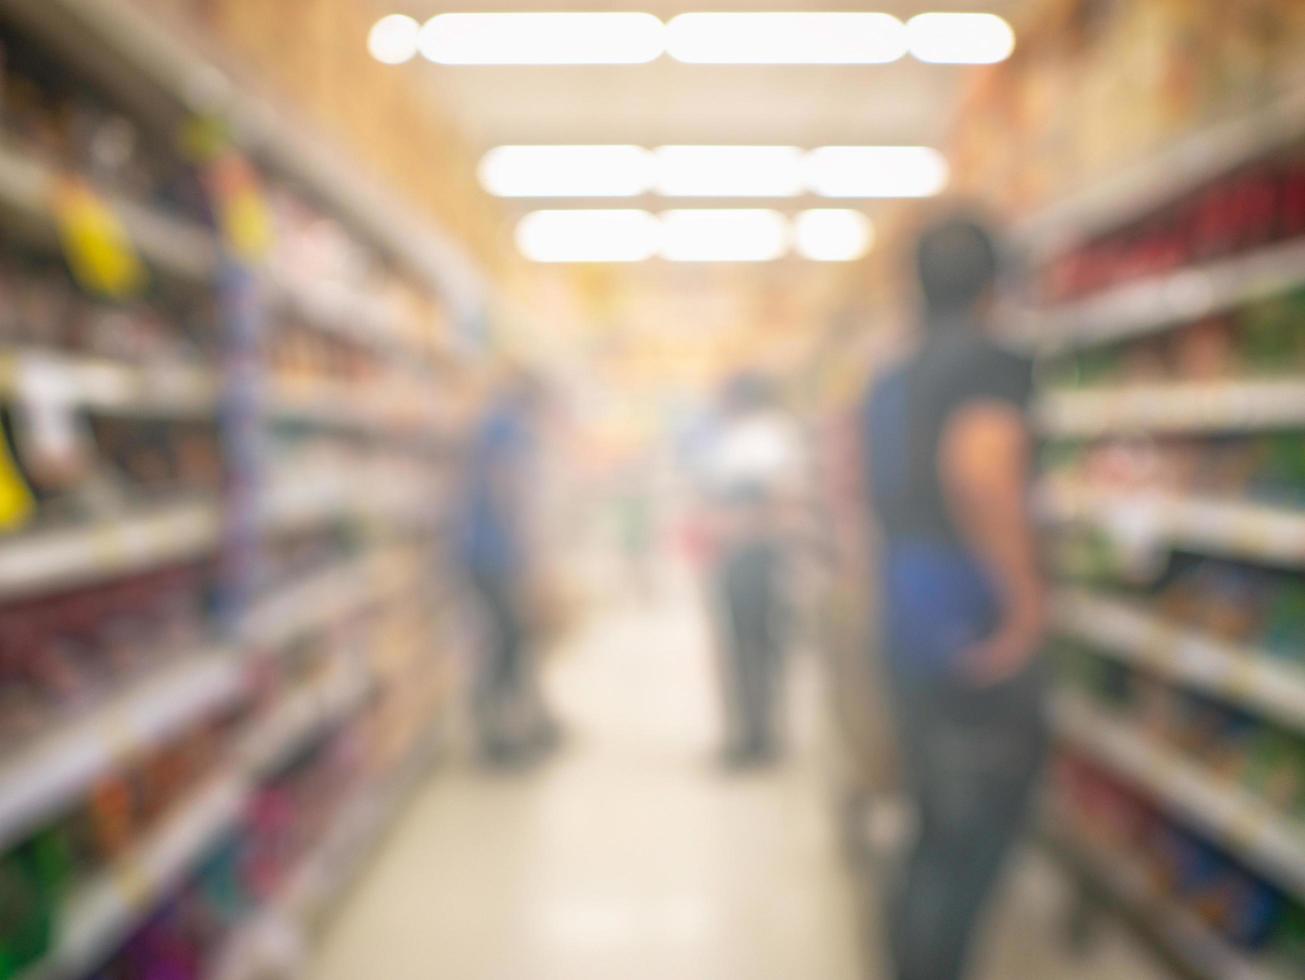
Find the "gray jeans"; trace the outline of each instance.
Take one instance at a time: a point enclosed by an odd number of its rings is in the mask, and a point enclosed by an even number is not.
[[[894,705],[903,773],[918,814],[918,833],[900,881],[891,888],[888,903],[889,941],[897,980],[957,980],[964,976],[975,929],[1007,858],[1022,829],[1048,744],[1042,664],[1008,682],[980,689],[951,678],[919,679],[893,671]]]

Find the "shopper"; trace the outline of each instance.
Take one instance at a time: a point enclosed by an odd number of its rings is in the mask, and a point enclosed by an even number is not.
[[[474,718],[483,758],[489,764],[515,763],[552,746],[557,741],[558,727],[545,708],[536,678],[533,588],[539,558],[532,547],[532,506],[539,489],[536,485],[539,421],[546,400],[540,381],[526,371],[512,368],[490,397],[480,419],[474,425],[465,462],[465,480],[457,531],[459,558],[485,634],[477,665],[473,701]]]
[[[746,373],[731,380],[723,393],[719,424],[711,444],[708,466],[708,490],[714,552],[712,582],[722,646],[722,674],[729,734],[723,757],[728,766],[751,766],[772,762],[779,753],[776,716],[781,688],[783,649],[788,617],[784,585],[788,564],[789,532],[800,473],[798,441],[793,421],[780,409],[768,378]]]
[[[997,344],[991,309],[1001,250],[980,221],[956,215],[929,228],[919,239],[916,257],[924,310],[922,335],[913,354],[871,386],[862,417],[870,510],[879,527],[882,646],[888,665],[904,780],[918,812],[918,833],[901,881],[890,890],[888,927],[898,980],[954,980],[964,975],[974,929],[1025,818],[1046,744],[1039,650],[1044,628],[1044,589],[1029,506],[1032,437],[1026,411],[1031,389],[1031,364]]]

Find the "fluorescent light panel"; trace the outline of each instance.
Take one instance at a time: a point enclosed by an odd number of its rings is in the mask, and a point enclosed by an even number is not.
[[[657,218],[645,211],[629,209],[604,210],[541,210],[525,215],[516,228],[516,240],[519,250],[530,260],[546,263],[577,263],[636,262],[651,258],[657,253],[661,240],[661,228]]]
[[[664,146],[656,150],[656,191],[667,197],[790,197],[803,193],[802,151],[796,147],[776,146]]]
[[[800,212],[794,220],[794,243],[797,253],[808,259],[827,262],[852,261],[865,255],[873,245],[874,237],[873,227],[868,217],[858,211],[847,209],[814,209]]]
[[[905,27],[911,54],[920,61],[941,64],[991,64],[1006,60],[1014,51],[1016,40],[1014,31],[1006,21],[997,15],[985,13],[926,13],[912,17]]]
[[[882,64],[899,60],[908,52],[904,24],[891,14],[864,12],[760,12],[688,13],[674,17],[667,25],[667,50],[674,59],[690,63],[733,64]]]
[[[852,261],[866,254],[874,242],[873,226],[866,216],[850,209],[813,209],[799,213],[791,223],[784,215],[769,209],[673,209],[656,216],[645,211],[625,209],[585,209],[581,210],[540,210],[527,215],[518,223],[516,238],[520,251],[530,260],[547,263],[584,263],[639,262],[658,256],[673,262],[707,263],[766,262],[783,258],[792,247],[800,256],[817,261]]]
[[[653,187],[655,172],[653,155],[645,149],[634,146],[612,145],[560,146],[502,146],[489,151],[480,162],[479,177],[483,187],[492,194],[502,197],[634,197],[648,192]]]
[[[794,197],[806,191],[832,198],[909,198],[933,196],[946,186],[949,176],[947,161],[930,147],[899,146],[823,147],[805,154],[792,146],[666,146],[652,152],[636,146],[586,146],[502,146],[488,152],[479,166],[480,182],[489,193],[503,197],[634,197],[653,191],[667,197]]]
[[[401,65],[420,52],[431,61],[448,65],[530,65],[637,64],[651,62],[667,52],[682,62],[724,64],[877,64],[895,62],[909,53],[922,62],[945,64],[989,64],[1008,59],[1016,44],[1015,32],[1003,18],[989,13],[923,13],[904,23],[890,14],[871,12],[742,12],[681,14],[665,24],[652,14],[635,12],[531,12],[525,13],[455,13],[436,15],[423,26],[404,14],[382,17],[372,28],[367,45],[378,62]]]
[[[434,16],[421,30],[420,51],[428,60],[445,65],[497,65],[636,64],[654,61],[664,53],[664,24],[652,14],[632,12],[565,13],[453,13]]]
[[[372,26],[368,39],[368,48],[371,55],[379,62],[389,65],[403,64],[416,56],[418,52],[418,38],[422,27],[414,18],[400,14],[393,14],[381,18]]]
[[[944,190],[949,178],[948,163],[939,152],[929,147],[913,146],[828,146],[811,151],[805,159],[805,183],[812,191],[822,196],[834,198],[915,198],[932,196]]]
[[[780,212],[763,209],[685,209],[667,211],[662,214],[662,241],[660,253],[663,258],[677,262],[764,262],[779,259],[786,253],[789,243],[789,224]]]

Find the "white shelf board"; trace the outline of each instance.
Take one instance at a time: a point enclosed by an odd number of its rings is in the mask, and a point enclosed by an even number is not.
[[[0,397],[17,398],[23,394],[25,372],[34,371],[57,378],[72,401],[86,409],[108,414],[176,416],[210,416],[215,412],[218,398],[217,376],[207,369],[184,364],[151,364],[133,365],[104,358],[65,354],[49,350],[0,348]]]
[[[1089,590],[1065,589],[1056,595],[1054,605],[1058,630],[1091,643],[1107,656],[1152,670],[1174,680],[1260,712],[1285,725],[1305,732],[1305,667],[1287,662],[1265,651],[1226,642],[1180,626],[1151,611],[1141,603],[1095,594]]]
[[[1151,739],[1126,720],[1106,712],[1073,695],[1062,695],[1056,703],[1055,718],[1057,731],[1064,739],[1176,812],[1268,878],[1300,898],[1305,898],[1305,823],[1293,821],[1266,802]]]
[[[1176,547],[1292,567],[1305,567],[1305,508],[1270,505],[1236,499],[1201,498],[1154,491],[1146,492],[1099,491],[1085,487],[1072,488],[1060,484],[1045,487],[1039,497],[1039,507],[1047,518],[1066,523],[1087,523],[1098,527],[1132,547]]]
[[[1305,378],[1222,381],[1209,383],[1166,383],[1101,386],[1076,390],[1050,390],[1041,396],[1037,408],[1040,429],[1047,435],[1065,438],[1090,438],[1135,432],[1176,433],[1205,433],[1242,432],[1305,427]]]
[[[161,505],[116,519],[83,525],[33,530],[0,539],[0,598],[10,598],[76,585],[178,561],[210,551],[217,544],[220,527],[219,509],[214,502],[192,501]]]

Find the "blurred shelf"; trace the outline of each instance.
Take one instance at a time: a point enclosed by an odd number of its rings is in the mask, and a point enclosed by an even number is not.
[[[1056,703],[1055,722],[1060,736],[1192,823],[1279,885],[1305,899],[1305,824],[1293,821],[1268,804],[1210,770],[1192,762],[1173,749],[1155,742],[1128,720],[1091,705],[1083,698],[1063,694]]]
[[[1019,236],[1028,248],[1043,255],[1061,250],[1157,210],[1246,163],[1279,151],[1305,136],[1305,84],[1297,83],[1284,93],[1253,111],[1242,111],[1169,144],[1167,148],[1130,167],[1118,168],[1110,179],[1072,195],[1042,211],[1020,229]]]
[[[386,381],[382,378],[367,383],[353,384],[330,382],[279,383],[273,385],[270,400],[272,417],[279,421],[299,422],[341,429],[401,437],[425,438],[434,441],[438,435],[438,421],[433,410],[422,414],[413,412],[409,406],[385,393]],[[366,394],[367,388],[376,393]]]
[[[302,747],[319,738],[338,723],[354,714],[363,705],[374,688],[374,684],[363,671],[340,666],[336,666],[323,677],[302,684],[295,690],[284,694],[268,712],[251,724],[242,741],[242,750],[247,764],[255,777],[271,772]]]
[[[1176,905],[1151,886],[1143,872],[1102,847],[1082,840],[1063,829],[1068,822],[1052,816],[1045,824],[1043,836],[1057,856],[1108,897],[1113,908],[1124,913],[1130,926],[1140,930],[1187,974],[1207,980],[1285,980],[1285,974],[1237,949],[1213,932],[1193,913]]]
[[[71,587],[109,577],[138,571],[203,554],[215,548],[220,532],[220,510],[214,502],[201,500],[157,505],[146,510],[88,524],[27,531],[0,539],[0,598],[12,598],[57,588]]]
[[[369,853],[421,785],[442,738],[443,724],[437,721],[417,742],[406,759],[392,771],[353,794],[334,818],[321,843],[302,860],[269,903],[235,933],[220,952],[208,973],[219,980],[266,980],[270,977],[302,976],[303,963],[285,961],[286,937],[294,937],[290,948],[303,950],[307,934],[333,901],[338,900]]]
[[[126,758],[162,742],[187,725],[236,700],[244,690],[242,663],[233,650],[220,648],[193,653],[154,670],[116,695],[73,716],[57,718],[49,733],[23,745],[8,748],[0,758],[0,849],[72,803],[94,780]]]
[[[130,239],[144,260],[154,269],[183,280],[205,282],[213,280],[216,275],[218,260],[216,244],[211,234],[202,227],[171,216],[158,209],[111,194],[102,197],[122,222]],[[54,236],[55,224],[52,202],[61,178],[53,168],[23,152],[7,141],[0,139],[0,210],[29,226],[39,228],[50,237]]]
[[[203,368],[181,364],[133,365],[103,358],[64,354],[55,351],[34,349],[0,349],[0,398],[13,399],[22,397],[26,384],[43,384],[56,389],[60,398],[85,409],[108,414],[162,416],[210,416],[217,410],[218,382],[215,373]],[[24,380],[34,376],[32,383]]]
[[[1022,331],[1037,341],[1044,351],[1100,344],[1161,331],[1180,324],[1196,322],[1211,315],[1282,294],[1305,283],[1305,242],[1295,241],[1158,277],[1148,278],[1109,289],[1095,296],[1031,313]]]
[[[1211,433],[1305,427],[1305,378],[1189,383],[1173,383],[1103,386],[1080,390],[1052,390],[1041,397],[1038,412],[1042,432],[1053,437],[1089,438],[1128,432]]]
[[[1100,491],[1082,487],[1073,489],[1058,485],[1045,487],[1038,504],[1046,516],[1056,521],[1095,525],[1131,547],[1175,546],[1188,549],[1294,567],[1305,566],[1305,509],[1256,503],[1237,499],[1206,499],[1159,492],[1136,492]]]
[[[34,31],[60,47],[98,81],[170,132],[187,117],[211,118],[225,123],[238,146],[308,188],[375,246],[399,261],[452,303],[459,316],[471,315],[486,303],[489,289],[481,272],[457,243],[416,217],[379,185],[369,181],[337,147],[319,138],[284,109],[237,80],[204,49],[203,40],[160,13],[117,0],[6,0],[7,10]]]
[[[307,633],[320,629],[359,612],[395,591],[398,574],[395,566],[383,555],[368,555],[339,563],[300,579],[256,603],[245,618],[244,629],[246,641],[257,648],[276,649]]]
[[[107,955],[111,954],[147,915],[236,824],[248,796],[249,784],[243,773],[233,769],[210,777],[122,859],[78,888],[67,900],[57,923],[54,947],[45,959],[21,975],[23,980],[69,980],[91,973]]]
[[[1099,595],[1086,590],[1064,590],[1055,597],[1055,614],[1058,630],[1093,644],[1103,655],[1148,669],[1173,680],[1261,712],[1290,727],[1305,732],[1305,667],[1284,661],[1263,650],[1222,641],[1170,622],[1141,603]]]

